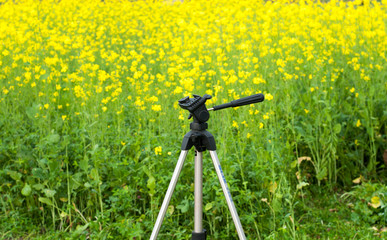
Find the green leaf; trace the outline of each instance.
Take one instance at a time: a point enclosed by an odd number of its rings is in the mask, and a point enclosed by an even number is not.
[[[46,178],[46,175],[43,169],[39,168],[33,168],[32,170],[32,174],[35,178],[44,179]]]
[[[48,189],[44,189],[44,191],[43,191],[47,197],[51,198],[52,196],[53,198],[56,193],[56,191],[54,190]]]
[[[26,109],[26,113],[29,118],[35,120],[36,113],[40,112],[39,111],[40,104],[32,104],[34,105]]]
[[[295,159],[291,164],[291,168],[296,168],[298,163],[297,159],[296,161]]]
[[[95,168],[93,168],[90,172],[90,174],[91,178],[99,182],[99,174],[97,169]]]
[[[39,197],[39,201],[48,205],[53,206],[53,205],[50,199],[46,198]]]
[[[335,125],[333,129],[334,133],[338,134],[339,133],[341,132],[341,126],[339,123]]]
[[[179,205],[175,208],[180,209],[181,212],[184,213],[188,211],[189,209],[189,205],[188,200],[184,200],[183,199],[182,204]]]
[[[297,189],[302,189],[304,187],[309,185],[310,184],[305,182],[301,182],[297,185]]]
[[[211,209],[212,209],[213,205],[213,202],[209,202],[211,203],[207,203],[205,207],[205,211],[207,211]]]
[[[54,170],[58,170],[60,169],[59,160],[55,158],[54,159],[50,159],[48,162],[48,165],[51,172],[56,171]]]
[[[21,195],[28,196],[30,195],[32,190],[30,185],[29,184],[25,184],[21,192],[23,194]]]
[[[87,172],[87,171],[89,167],[88,161],[89,161],[88,157],[86,156],[85,155],[84,159],[80,160],[79,165],[79,166],[82,170]]]
[[[42,190],[44,187],[44,185],[42,184],[34,184],[32,187],[37,190]]]
[[[70,180],[70,189],[74,190],[78,188],[80,185],[81,187],[81,182],[82,174],[84,173],[79,172],[74,174],[73,174],[71,179]]]
[[[49,143],[54,144],[59,142],[60,140],[60,135],[55,133],[51,134],[47,137],[48,144]]]
[[[20,180],[22,176],[22,174],[18,172],[10,170],[8,170],[8,175],[9,173],[10,177],[16,181]]]
[[[322,180],[327,176],[327,170],[328,169],[324,168],[318,173],[317,172],[316,178],[321,181]]]
[[[149,194],[152,196],[153,196],[155,192],[156,182],[155,178],[152,176],[150,176],[147,182],[147,186],[149,190]]]

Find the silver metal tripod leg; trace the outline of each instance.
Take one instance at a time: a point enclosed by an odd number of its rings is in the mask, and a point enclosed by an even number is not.
[[[194,189],[194,232],[197,233],[202,233],[203,231],[202,219],[203,215],[203,187],[203,170],[202,165],[203,167],[203,152],[201,152],[195,151],[195,168]]]
[[[240,240],[246,240],[246,237],[243,230],[237,211],[234,204],[225,178],[222,170],[220,164],[216,151],[209,151],[216,171],[219,180],[228,206],[234,223]]]
[[[167,191],[165,196],[159,213],[154,227],[151,235],[150,240],[156,240],[157,237],[161,227],[167,209],[174,190],[177,183],[178,178],[180,174],[186,157],[188,152],[187,150],[182,150],[177,163],[174,171]]]

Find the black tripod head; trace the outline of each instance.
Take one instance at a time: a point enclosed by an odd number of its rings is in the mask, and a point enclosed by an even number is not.
[[[192,116],[194,118],[194,122],[199,123],[204,123],[208,120],[210,116],[208,111],[205,105],[205,103],[207,100],[212,98],[212,96],[206,94],[202,97],[198,95],[194,95],[193,94],[194,98],[184,97],[185,98],[179,100],[179,106],[184,109],[189,110],[190,114],[188,118],[189,120]]]
[[[264,95],[260,93],[229,102],[229,103],[222,104],[209,109],[206,108],[205,103],[207,100],[212,98],[212,96],[206,94],[202,97],[198,95],[193,95],[193,98],[185,97],[179,100],[179,106],[184,109],[189,110],[190,114],[188,118],[189,120],[192,116],[194,119],[194,123],[201,124],[201,125],[207,122],[210,116],[208,112],[212,110],[214,111],[226,108],[247,105],[264,101]]]

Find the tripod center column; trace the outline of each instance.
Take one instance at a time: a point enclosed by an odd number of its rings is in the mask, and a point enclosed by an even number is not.
[[[197,233],[202,233],[203,231],[202,219],[203,213],[203,181],[203,152],[201,152],[195,151],[195,167],[194,194],[194,200],[195,198],[194,205],[194,232]]]

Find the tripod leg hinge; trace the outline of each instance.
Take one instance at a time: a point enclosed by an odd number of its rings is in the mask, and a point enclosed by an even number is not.
[[[206,238],[207,234],[206,236],[206,231],[207,230],[203,229],[203,232],[197,233],[196,232],[192,232],[192,240],[206,240]]]
[[[216,150],[216,146],[215,141],[213,136],[210,132],[206,131],[190,131],[184,136],[182,144],[181,150],[188,150],[195,146],[196,150],[200,152],[202,152],[207,150],[214,151]]]

